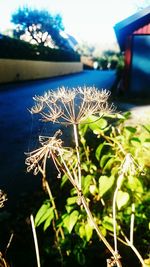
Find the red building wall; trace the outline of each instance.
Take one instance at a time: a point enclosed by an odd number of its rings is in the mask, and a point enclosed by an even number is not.
[[[146,25],[133,32],[133,34],[150,34],[150,23]]]

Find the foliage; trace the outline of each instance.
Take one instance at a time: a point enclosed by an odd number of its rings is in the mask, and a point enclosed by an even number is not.
[[[80,61],[80,58],[78,54],[72,51],[68,51],[60,49],[52,49],[48,47],[33,45],[29,43],[23,41],[8,37],[4,36],[2,36],[0,40],[0,48],[1,46],[0,53],[0,58],[18,59],[37,60],[45,61],[66,62],[71,62]]]
[[[107,50],[103,52],[101,56],[97,59],[99,64],[99,68],[102,69],[106,70],[109,69],[117,69],[117,72],[121,73],[124,66],[124,59],[121,53],[110,50]]]
[[[53,15],[52,15],[46,10],[30,9],[29,7],[25,6],[23,7],[18,9],[12,16],[12,20],[11,20],[16,26],[15,30],[14,31],[14,36],[21,39],[28,40],[30,43],[38,45],[44,45],[52,47],[57,47],[62,48],[69,49],[68,42],[60,35],[60,31],[64,31],[64,27],[62,22],[62,18],[59,14]]]
[[[121,74],[124,67],[124,59],[123,55],[119,52],[114,50],[107,50],[101,51],[101,48],[96,45],[86,43],[82,43],[77,45],[77,52],[82,56],[89,58],[89,60],[93,60],[93,63],[95,60],[98,64],[98,68],[101,70],[106,70],[110,69],[112,70],[116,69],[117,71],[117,75],[119,75]]]
[[[48,192],[48,184],[45,180],[45,154],[47,158],[52,157],[60,176],[60,171],[64,174],[60,183],[62,190],[66,194],[62,200],[65,204],[65,208],[57,203],[57,192],[54,198],[52,193],[49,194],[50,200],[43,203],[35,218],[36,225],[42,227],[47,236],[49,229],[53,230],[55,243],[61,257],[62,262],[70,257],[74,257],[80,265],[86,265],[86,255],[88,248],[98,241],[99,236],[113,256],[109,261],[114,266],[122,266],[120,262],[120,258],[118,253],[123,245],[132,249],[142,264],[146,266],[139,252],[140,251],[146,259],[147,256],[149,243],[149,206],[150,196],[148,190],[150,175],[149,169],[150,165],[149,157],[150,145],[149,131],[150,125],[139,125],[135,127],[128,125],[126,121],[129,114],[109,114],[103,110],[103,116],[91,115],[80,118],[80,122],[78,126],[79,142],[80,146],[78,146],[76,131],[78,122],[74,119],[63,115],[65,113],[51,106],[51,110],[47,115],[47,107],[43,104],[43,100],[50,107],[51,93],[45,94],[44,98],[37,97],[35,98],[38,103],[31,111],[40,112],[44,119],[48,121],[52,121],[51,111],[55,111],[55,120],[57,123],[61,116],[65,120],[70,124],[71,118],[74,126],[75,141],[75,149],[60,148],[62,144],[60,139],[56,139],[56,135],[48,141],[40,137],[43,147],[33,151],[27,159],[28,171],[34,168],[34,175],[39,171],[43,174],[43,181]],[[70,109],[67,108],[69,100],[69,91],[66,101],[62,96],[64,92],[59,90],[58,94],[53,94],[53,104],[57,102],[59,98],[63,98],[63,104],[68,114],[75,115],[71,105]],[[89,90],[84,90],[84,96],[89,97]],[[89,105],[88,101],[78,106],[83,108],[85,103]],[[72,235],[74,239],[72,245],[70,242]],[[81,186],[79,182],[77,173],[81,179]],[[86,106],[88,111],[92,106]],[[56,111],[58,111],[58,118],[56,118]],[[69,180],[74,187],[70,187]],[[111,247],[114,242],[114,249]],[[70,92],[72,98],[74,94]],[[71,98],[71,103],[75,102]],[[56,214],[57,206],[58,210]]]
[[[93,54],[95,50],[96,49],[94,45],[86,43],[87,42],[84,42],[77,45],[77,51],[80,55],[89,57],[93,57]]]
[[[96,220],[104,235],[113,235],[113,219],[111,214],[111,210],[113,193],[118,176],[118,172],[121,171],[121,166],[124,159],[124,148],[127,153],[131,153],[136,160],[135,166],[135,170],[130,169],[125,176],[117,196],[117,207],[118,211],[117,218],[118,223],[117,228],[117,232],[121,239],[124,234],[129,235],[130,221],[132,213],[132,204],[135,203],[135,220],[134,231],[136,231],[135,238],[140,249],[146,256],[148,249],[149,240],[150,236],[148,235],[149,215],[149,206],[150,196],[148,192],[148,186],[150,178],[149,168],[150,166],[149,155],[150,143],[149,134],[146,126],[133,127],[124,125],[119,123],[122,119],[114,123],[114,125],[108,125],[107,119],[102,119],[97,123],[80,125],[80,140],[85,147],[81,149],[82,159],[82,167],[84,174],[82,177],[83,188],[83,192],[88,198]],[[63,227],[65,235],[74,234],[79,236],[77,246],[83,242],[81,249],[82,259],[83,260],[85,248],[94,237],[93,227],[82,209],[79,215],[79,209],[77,203],[77,197],[75,194],[74,190],[71,190],[66,202],[65,210],[61,214],[58,225]],[[90,141],[92,139],[95,146],[96,144],[94,151]],[[65,175],[62,180],[62,185],[64,186],[66,178]],[[45,224],[43,229],[45,230],[46,219],[44,219],[40,222]],[[80,263],[79,255],[76,255],[77,259]],[[49,219],[51,219],[51,213],[49,213]],[[68,254],[72,253],[68,248]],[[143,230],[141,234],[141,226]]]

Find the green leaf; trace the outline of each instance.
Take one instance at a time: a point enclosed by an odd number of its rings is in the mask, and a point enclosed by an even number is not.
[[[68,180],[68,176],[65,174],[64,174],[61,180],[61,189],[67,181]]]
[[[129,194],[126,192],[122,192],[124,191],[119,190],[117,194],[117,201],[116,199],[117,206],[119,210],[124,206],[127,205],[128,202],[130,198]]]
[[[107,231],[105,227],[102,225],[100,226],[99,227],[100,230],[104,237],[105,236],[107,235]]]
[[[135,133],[136,132],[136,128],[135,127],[127,126],[126,125],[125,129],[132,133]]]
[[[40,220],[50,207],[50,202],[49,201],[45,201],[44,203],[40,208],[35,217],[35,226],[37,226],[37,225]]]
[[[85,226],[83,225],[82,224],[79,228],[79,235],[82,240],[84,238],[86,233],[85,232]]]
[[[86,262],[85,257],[82,251],[80,250],[78,250],[76,256],[77,254],[77,259],[78,263],[82,266],[85,265],[85,260]]]
[[[124,117],[127,119],[129,119],[131,116],[131,112],[129,111],[127,111],[123,113]]]
[[[52,208],[49,207],[45,212],[41,218],[40,218],[36,224],[37,227],[45,221],[50,217],[52,216],[53,218],[53,209],[55,208],[51,207]]]
[[[43,230],[46,231],[46,229],[50,226],[51,222],[54,218],[54,212],[52,211],[49,215],[49,216],[46,220],[44,224]]]
[[[112,169],[112,166],[116,160],[115,161],[114,157],[113,157],[109,159],[105,165],[103,169],[103,171]]]
[[[69,206],[65,205],[67,206],[65,206],[67,213],[71,213],[72,210],[74,210],[74,206],[73,205]]]
[[[92,195],[94,195],[98,193],[98,190],[95,184],[93,184],[89,186],[89,190]]]
[[[131,191],[139,193],[143,193],[144,189],[143,190],[143,186],[140,180],[137,178],[133,176],[128,176],[128,179],[127,186]]]
[[[75,197],[71,197],[67,198],[67,205],[72,205],[76,203],[77,203],[77,196],[73,196]]]
[[[81,163],[81,168],[86,172],[88,172],[88,167],[86,162],[82,162],[84,163]]]
[[[101,157],[100,163],[100,167],[103,168],[109,158],[110,158],[113,156],[109,153],[104,155]]]
[[[110,114],[106,115],[108,119],[109,118],[114,118],[121,119],[125,119],[125,116],[124,116],[119,113],[113,113],[115,114]]]
[[[101,129],[103,130],[107,125],[107,121],[103,118],[99,118],[96,116],[93,115],[88,118],[89,128],[94,131],[94,130]]]
[[[93,233],[93,227],[88,223],[86,223],[85,226],[85,231],[87,243],[91,238]]]
[[[73,228],[76,223],[78,219],[79,213],[77,210],[75,210],[70,214],[69,214],[63,219],[64,227],[66,227],[69,233],[71,233]]]
[[[104,228],[112,232],[113,232],[113,218],[112,218],[108,216],[104,216],[103,219],[102,224]]]
[[[82,223],[79,228],[78,231],[79,235],[81,239],[86,238],[87,243],[91,238],[93,233],[93,227],[90,223],[86,222],[87,223]]]
[[[89,187],[93,178],[93,176],[92,175],[88,175],[82,179],[82,181],[83,193],[86,194],[89,192]]]
[[[132,143],[135,147],[136,146],[141,144],[141,140],[137,137],[134,137],[130,138],[131,145]]]
[[[97,128],[93,130],[93,133],[96,135],[101,135],[102,131],[103,130]]]
[[[148,125],[143,125],[143,127],[149,134],[150,132],[150,124],[146,124]]]
[[[83,122],[79,124],[79,133],[81,137],[82,138],[86,133],[88,128],[88,124],[85,123],[89,123],[87,121],[83,121]],[[85,139],[83,139],[85,138],[81,139],[82,144],[86,143],[85,142]]]
[[[99,161],[103,147],[107,144],[104,142],[102,143],[98,146],[96,150],[95,155],[98,161]]]
[[[113,218],[106,215],[106,216],[103,217],[102,225],[104,229],[108,230],[112,232],[114,231],[113,220]],[[117,223],[116,228],[117,232],[119,232],[120,228],[120,227]]]
[[[113,186],[115,178],[113,177],[115,176],[106,177],[108,176],[101,176],[99,179],[99,193],[101,197]]]

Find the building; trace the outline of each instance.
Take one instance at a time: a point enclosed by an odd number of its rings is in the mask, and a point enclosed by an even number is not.
[[[114,26],[114,30],[117,38],[120,49],[124,54],[125,63],[125,67],[123,75],[122,86],[122,90],[124,90],[132,95],[137,96],[150,96],[150,6],[146,7],[148,8],[143,9],[135,14],[122,21],[118,23]]]

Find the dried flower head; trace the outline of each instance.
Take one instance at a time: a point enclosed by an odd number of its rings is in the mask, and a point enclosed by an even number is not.
[[[0,191],[0,207],[1,209],[4,205],[4,202],[7,201],[7,196],[1,189]]]
[[[72,88],[68,88],[62,87],[54,91],[49,91],[42,96],[36,96],[33,98],[36,102],[36,105],[31,109],[31,113],[40,113],[44,121],[49,122],[54,122],[64,124],[78,124],[82,122],[87,119],[90,115],[94,115],[98,114],[102,115],[105,113],[112,112],[115,108],[111,105],[110,107],[107,101],[110,95],[110,92],[106,90],[99,90],[94,87],[89,87],[83,86],[85,87]]]
[[[62,141],[61,139],[57,139],[57,136],[61,134],[61,130],[57,131],[53,137],[39,136],[39,141],[42,146],[39,148],[31,152],[27,153],[25,153],[27,156],[25,163],[28,167],[27,168],[27,172],[31,172],[29,171],[33,170],[34,175],[37,175],[40,171],[45,178],[46,164],[47,158],[54,157],[55,154],[58,154],[59,149],[62,147]]]

